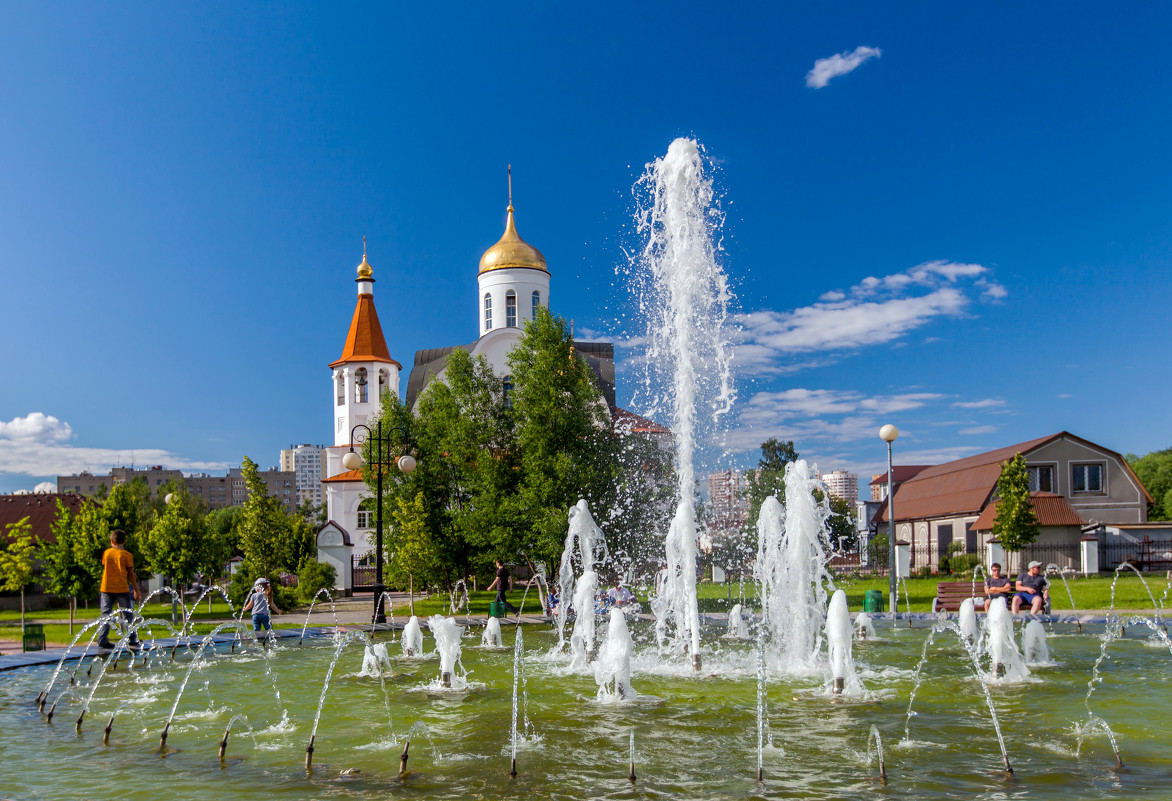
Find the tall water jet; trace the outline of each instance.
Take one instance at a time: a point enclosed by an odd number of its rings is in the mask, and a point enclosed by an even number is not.
[[[461,643],[462,629],[454,619],[445,617],[441,615],[433,615],[428,622],[429,627],[435,639],[437,650],[440,656],[441,684],[444,688],[452,687],[455,667],[459,661],[462,648]]]
[[[404,657],[418,657],[423,655],[423,638],[418,616],[412,615],[405,626],[401,638],[401,646]]]
[[[599,687],[598,696],[599,700],[631,700],[638,696],[631,684],[630,655],[632,648],[632,641],[622,609],[615,607],[609,611],[609,623],[606,638],[599,652],[595,668],[595,680]]]
[[[822,488],[816,473],[803,459],[786,465],[786,504],[784,509],[776,498],[770,497],[763,501],[758,521],[758,556],[754,568],[762,605],[762,623],[771,653],[780,668],[793,672],[807,672],[816,668],[819,656],[819,641],[826,618],[827,586],[833,586],[827,569],[829,544],[826,522],[829,512],[825,493],[821,502],[815,499],[813,491]]]
[[[696,444],[731,407],[736,396],[732,385],[730,336],[725,326],[732,294],[716,257],[723,218],[697,141],[681,138],[672,142],[666,155],[647,165],[634,190],[639,197],[637,228],[647,241],[635,260],[638,301],[647,326],[646,373],[642,388],[636,388],[636,401],[645,401],[652,415],[669,414],[675,447],[678,506],[665,540],[666,564],[652,608],[660,622],[657,627],[662,642],[670,624],[674,643],[690,652],[695,669],[700,667],[700,631],[696,596],[697,526],[694,491]]]
[[[559,648],[564,642],[564,630],[570,607],[575,611],[575,619],[570,641],[573,667],[580,668],[585,666],[593,654],[595,634],[594,601],[598,585],[596,566],[606,562],[608,551],[603,533],[594,521],[586,501],[580,500],[568,513],[568,531],[559,568],[559,584],[560,600],[556,617],[559,633]],[[581,576],[575,582],[573,565],[576,560],[581,566]]]
[[[1013,629],[1013,620],[1003,598],[997,598],[992,601],[986,621],[985,643],[985,651],[989,653],[991,658],[990,672],[994,679],[1003,677],[1013,680],[1022,680],[1029,677],[1030,673],[1015,643]]]
[[[959,626],[962,637],[969,647],[975,645],[979,637],[979,629],[977,621],[974,602],[972,598],[967,598],[962,601],[959,610]]]

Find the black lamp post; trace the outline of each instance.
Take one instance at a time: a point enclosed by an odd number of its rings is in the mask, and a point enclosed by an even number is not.
[[[357,441],[360,445],[373,435],[375,442],[374,459],[370,463],[376,472],[376,540],[375,559],[376,571],[374,589],[374,609],[372,619],[373,623],[385,623],[386,619],[383,607],[383,596],[385,589],[383,582],[383,532],[382,511],[383,477],[384,470],[391,467],[392,463],[383,459],[390,458],[390,447],[388,442],[386,458],[383,452],[383,426],[380,418],[374,431],[364,424],[357,424],[352,428],[350,436],[350,449],[342,458],[342,465],[349,470],[358,470],[363,466],[362,458],[354,451],[355,433],[360,428],[365,430],[366,434],[363,438]],[[396,459],[394,463],[402,473],[409,474],[414,471],[417,463],[414,457],[409,454],[404,454]],[[405,447],[408,443],[408,436],[405,428],[398,426],[391,426],[388,431],[398,431]]]
[[[887,510],[889,522],[888,531],[889,573],[889,608],[894,616],[897,611],[897,598],[896,529],[894,510],[892,444],[900,434],[896,426],[887,424],[880,429],[880,438],[887,443],[888,459],[888,479]]]

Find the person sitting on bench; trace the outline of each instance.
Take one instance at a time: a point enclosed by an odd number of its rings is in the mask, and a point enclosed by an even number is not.
[[[1011,610],[1014,614],[1018,613],[1023,602],[1030,603],[1030,614],[1040,614],[1048,596],[1048,582],[1041,573],[1042,564],[1038,561],[1031,561],[1028,566],[1027,571],[1019,574],[1016,584],[1016,591],[1013,597]]]
[[[991,576],[986,577],[984,584],[985,594],[984,611],[987,613],[993,600],[999,597],[1008,599],[1013,590],[1013,583],[1010,578],[1001,575],[1001,563],[993,563],[990,567]]]

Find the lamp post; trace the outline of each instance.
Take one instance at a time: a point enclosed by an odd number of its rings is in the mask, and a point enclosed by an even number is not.
[[[372,623],[385,623],[386,619],[382,603],[385,587],[383,583],[383,536],[382,505],[383,471],[391,466],[391,462],[384,462],[382,424],[381,418],[377,423],[374,431],[364,424],[355,424],[350,433],[350,449],[342,458],[342,465],[349,470],[357,470],[362,467],[363,459],[354,451],[355,433],[360,428],[365,430],[366,435],[357,441],[360,445],[373,435],[375,443],[374,459],[370,463],[376,472],[376,540],[375,559],[376,571],[374,589],[374,609],[372,617]],[[393,462],[403,474],[409,474],[414,471],[417,463],[414,457],[406,453]],[[388,431],[396,431],[401,434],[404,446],[408,445],[408,437],[406,429],[398,426],[391,426]],[[390,457],[388,443],[388,453],[386,458]]]
[[[896,529],[893,507],[894,503],[893,480],[892,445],[900,433],[895,425],[887,424],[881,428],[879,434],[881,439],[887,443],[888,467],[888,490],[887,495],[889,526],[889,609],[894,614],[897,610],[896,545],[895,547]]]

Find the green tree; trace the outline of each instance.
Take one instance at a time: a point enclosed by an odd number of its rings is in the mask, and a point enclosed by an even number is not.
[[[33,581],[37,546],[33,534],[28,516],[6,526],[6,548],[0,552],[0,590],[8,592],[19,592],[21,601],[21,625],[23,630],[25,619],[25,590]]]
[[[50,593],[70,599],[70,634],[73,634],[73,622],[77,599],[94,597],[98,591],[101,571],[100,560],[100,549],[96,548],[96,537],[106,533],[105,521],[96,503],[84,500],[76,515],[58,498],[56,519],[52,525],[53,541],[41,543],[41,557],[45,566],[44,581],[46,588]]]
[[[207,531],[204,516],[189,508],[187,492],[175,489],[172,503],[165,504],[161,514],[156,515],[154,522],[140,538],[140,550],[155,571],[167,575],[176,588],[191,581],[202,565],[206,563]]]
[[[992,533],[1006,551],[1017,552],[1035,541],[1040,534],[1040,530],[1029,491],[1029,483],[1024,457],[1020,452],[1003,464],[994,493],[997,504]]]
[[[792,440],[783,442],[771,437],[761,445],[762,454],[757,469],[745,472],[746,486],[744,492],[748,502],[747,507],[746,534],[751,538],[756,538],[756,525],[762,503],[767,497],[775,496],[784,502],[785,494],[785,470],[787,464],[797,461],[799,457]]]
[[[267,576],[279,570],[296,570],[300,548],[296,538],[302,533],[295,528],[279,500],[268,495],[267,488],[259,473],[256,463],[245,456],[242,463],[242,474],[249,494],[236,521],[240,546],[249,569],[259,575]]]
[[[435,546],[423,492],[418,492],[414,499],[399,498],[394,513],[394,525],[386,542],[388,569],[388,579],[401,585],[405,581],[408,588],[411,614],[415,614],[414,603],[414,586],[417,579],[422,586],[427,586],[439,576],[438,550]]]
[[[231,558],[239,552],[239,536],[235,526],[243,510],[241,506],[229,506],[209,511],[205,518],[206,532],[206,546],[203,550],[203,558],[198,568],[208,582],[214,582],[223,577],[225,566]]]
[[[127,533],[126,549],[141,555],[143,550],[139,547],[139,541],[153,518],[154,507],[149,486],[144,478],[140,476],[127,483],[115,485],[109,492],[101,506],[106,532],[102,538],[101,549],[108,547],[108,532],[117,529],[121,529]],[[147,558],[135,566],[144,575],[155,571]],[[98,573],[100,578],[100,563]]]
[[[1126,455],[1125,459],[1153,498],[1153,502],[1149,504],[1148,513],[1149,520],[1172,520],[1172,448],[1151,452],[1141,457],[1131,454]]]
[[[830,515],[827,519],[831,544],[836,548],[841,547],[846,550],[851,550],[857,545],[856,509],[850,502],[832,494],[829,497],[829,505]]]
[[[618,443],[607,415],[607,408],[591,370],[582,356],[575,351],[568,324],[542,307],[526,327],[507,360],[516,387],[510,398],[517,425],[516,440],[522,477],[518,488],[512,553],[523,552],[552,564],[557,560],[567,528],[567,510],[582,497],[595,509],[603,509],[612,495],[618,469]]]

